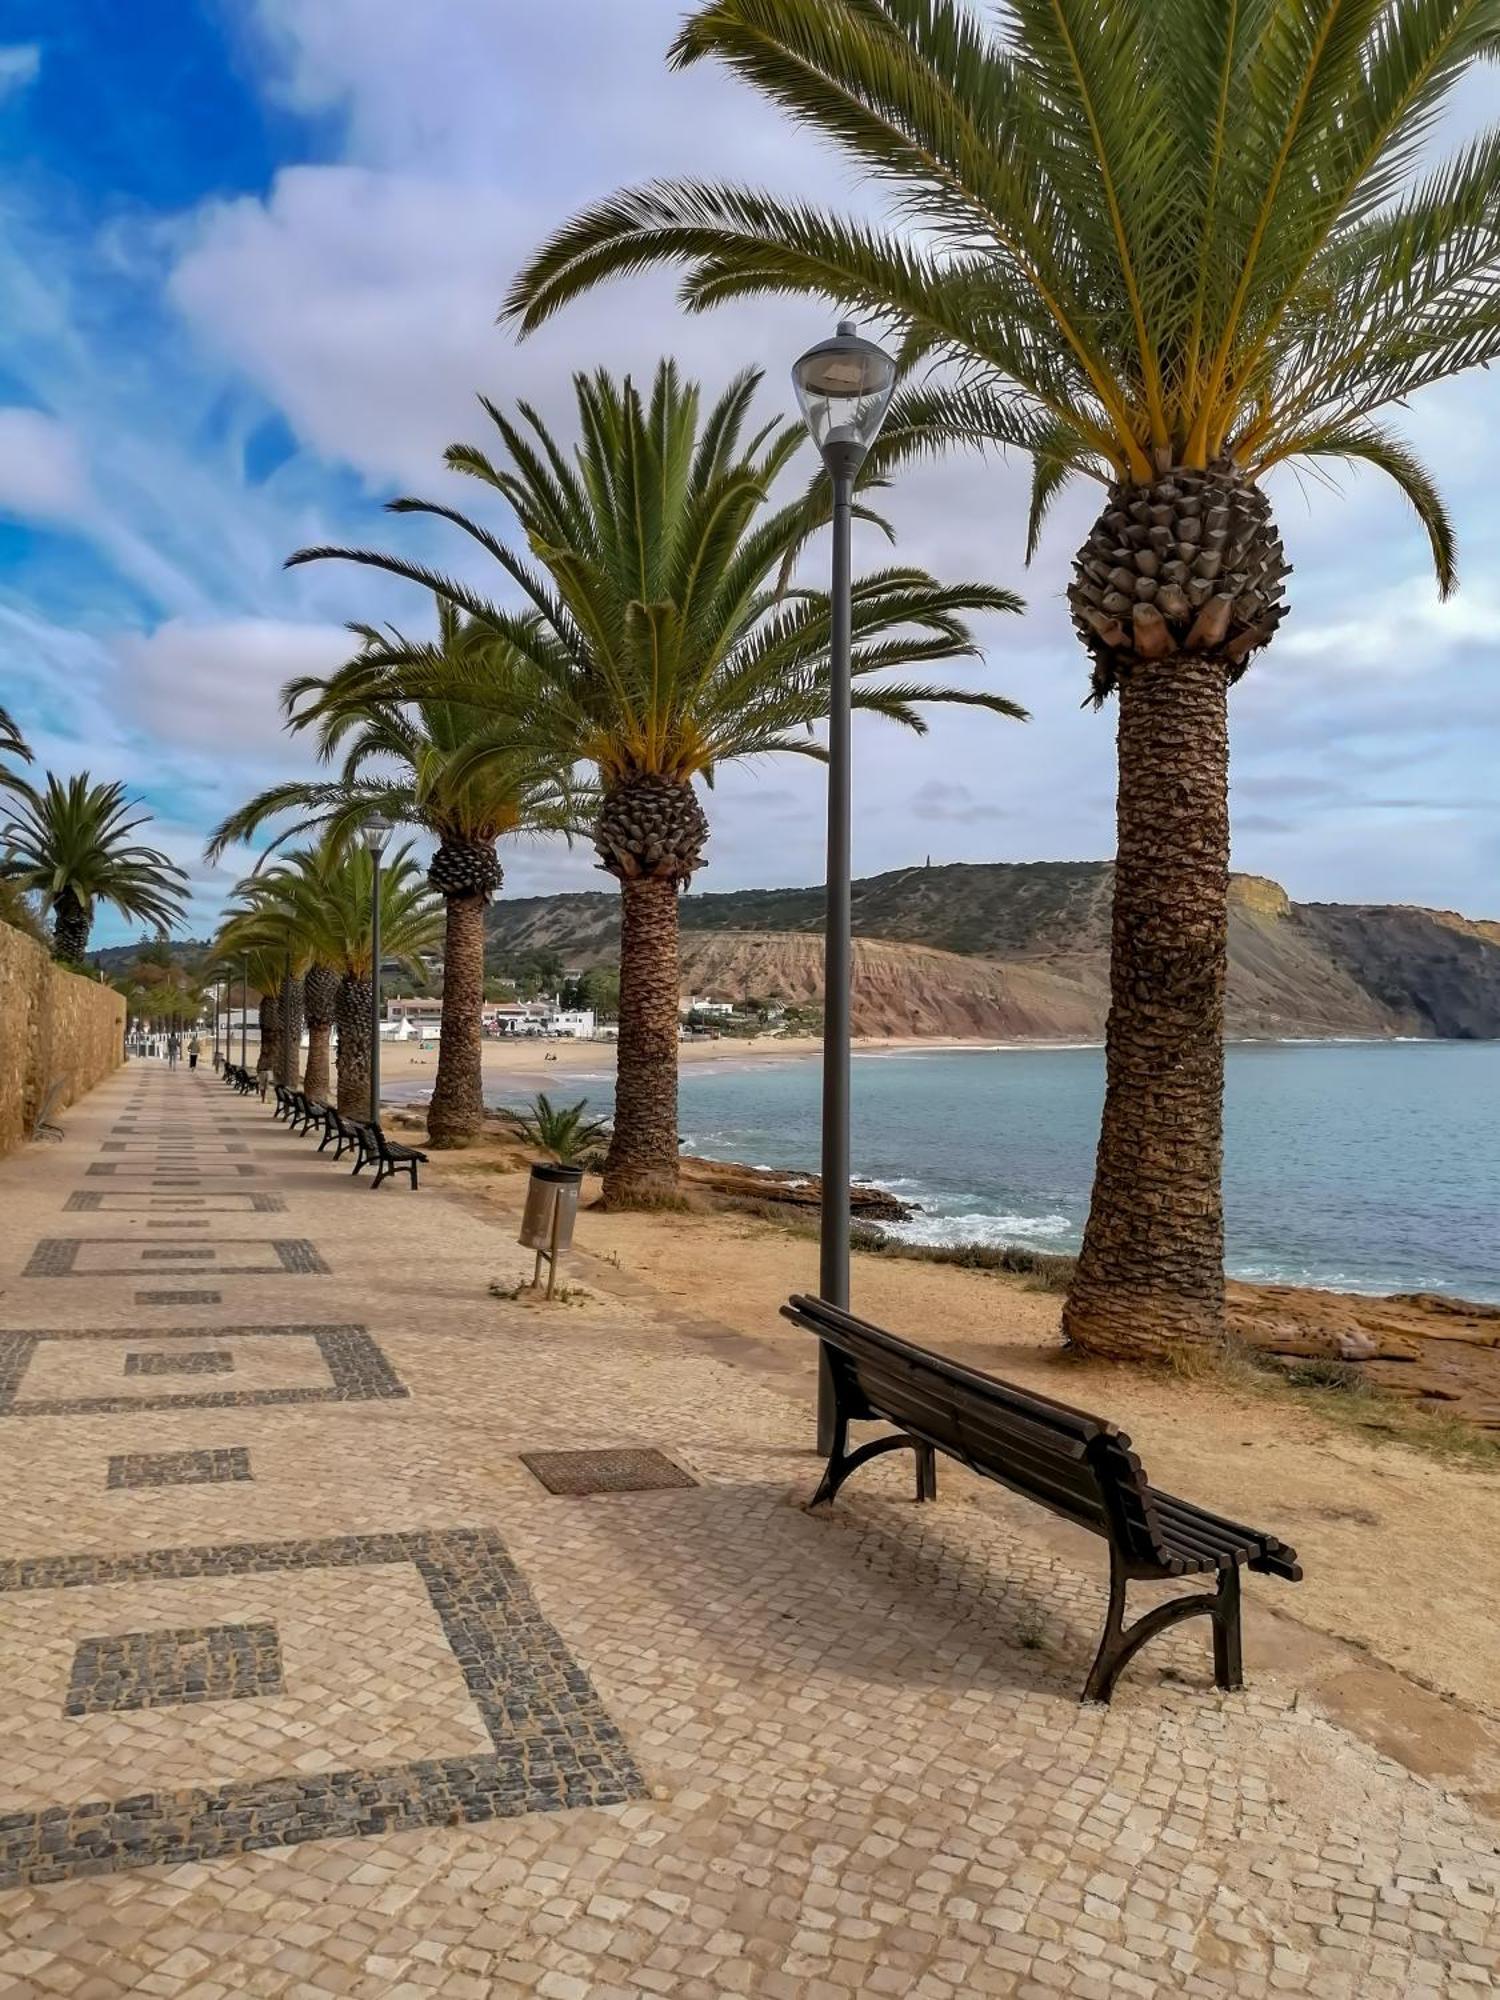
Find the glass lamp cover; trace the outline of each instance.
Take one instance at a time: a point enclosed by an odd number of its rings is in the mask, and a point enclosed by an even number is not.
[[[378,856],[382,851],[392,830],[392,823],[383,816],[377,813],[368,817],[363,825],[362,832],[364,843],[370,852]]]
[[[853,322],[841,322],[836,336],[813,347],[793,366],[793,383],[808,430],[821,453],[830,444],[852,445],[862,457],[877,436],[893,395],[896,363],[876,345],[857,335]]]

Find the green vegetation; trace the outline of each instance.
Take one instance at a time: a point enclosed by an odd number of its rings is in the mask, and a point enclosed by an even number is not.
[[[607,1121],[587,1119],[587,1099],[565,1106],[553,1105],[545,1093],[537,1093],[528,1110],[508,1109],[500,1114],[512,1131],[526,1143],[539,1148],[561,1165],[580,1164],[597,1152],[608,1140],[610,1127]]]
[[[16,775],[6,775],[1,787],[17,802],[0,830],[0,877],[36,899],[42,914],[51,918],[53,956],[72,965],[83,965],[97,904],[108,904],[124,915],[168,929],[180,919],[186,896],[186,872],[158,850],[133,843],[129,838],[150,816],[134,810],[121,783],[92,784],[87,773],[63,781],[50,771],[40,790]]]
[[[436,1148],[467,1146],[481,1133],[484,1115],[481,1058],[485,909],[504,878],[496,842],[522,833],[571,833],[579,808],[568,767],[516,729],[452,697],[450,679],[463,676],[477,637],[485,639],[487,665],[501,676],[518,663],[505,640],[487,629],[481,634],[445,597],[437,596],[437,639],[412,642],[397,632],[361,626],[362,647],[350,665],[328,682],[305,676],[286,684],[282,702],[293,732],[316,727],[320,760],[343,759],[339,778],[329,782],[291,781],[266,790],[223,820],[208,844],[211,858],[277,819],[294,821],[289,831],[325,826],[338,849],[356,840],[364,821],[374,814],[423,829],[438,842],[427,878],[445,901],[442,1031],[428,1123],[429,1142]],[[413,698],[398,690],[395,676],[404,669],[444,685]]]
[[[331,1093],[330,1037],[337,1027],[337,1106],[345,1116],[368,1116],[370,1091],[373,859],[362,846],[341,848],[331,833],[316,846],[292,851],[276,866],[240,882],[214,946],[215,963],[236,972],[243,954],[249,953],[269,987],[278,987],[276,1058],[278,1080],[324,1102]],[[380,879],[381,959],[420,973],[422,954],[433,949],[442,933],[442,905],[404,845],[384,856]],[[305,1072],[301,1063],[301,1024],[305,1012],[309,1042]]]

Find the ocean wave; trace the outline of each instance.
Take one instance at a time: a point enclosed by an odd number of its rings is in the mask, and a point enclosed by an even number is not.
[[[923,1213],[906,1222],[880,1225],[892,1236],[914,1244],[936,1247],[973,1243],[994,1247],[1053,1243],[1077,1233],[1073,1219],[1059,1213],[1032,1215],[980,1211],[954,1214]]]

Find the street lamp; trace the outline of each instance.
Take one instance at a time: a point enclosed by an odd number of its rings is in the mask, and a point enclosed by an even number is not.
[[[888,411],[896,376],[895,361],[844,321],[833,338],[815,345],[795,363],[792,374],[799,407],[832,481],[832,562],[827,813],[826,902],[821,1156],[820,1297],[846,1311],[850,1301],[850,1144],[849,1133],[851,1001],[851,521],[854,481]],[[820,1349],[818,1396],[818,1449],[832,1450],[835,1417],[832,1372],[826,1349]]]
[[[248,957],[242,954],[241,967],[241,1019],[240,1042],[240,1068],[244,1071],[247,1067],[247,1051],[246,1047],[248,1000]]]
[[[370,1124],[379,1124],[380,1076],[381,944],[380,939],[380,901],[381,855],[392,831],[392,823],[376,811],[365,819],[362,831],[364,843],[372,858],[371,955]]]

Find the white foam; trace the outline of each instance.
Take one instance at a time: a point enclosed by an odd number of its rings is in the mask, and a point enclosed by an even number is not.
[[[993,1247],[1053,1242],[1072,1235],[1076,1227],[1069,1217],[1056,1213],[1034,1216],[1010,1213],[973,1212],[956,1214],[922,1214],[905,1223],[881,1224],[888,1233],[904,1241],[938,1248],[973,1243]]]

